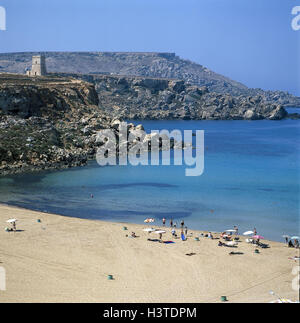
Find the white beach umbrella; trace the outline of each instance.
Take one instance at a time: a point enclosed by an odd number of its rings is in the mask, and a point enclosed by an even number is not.
[[[252,235],[255,233],[252,231],[247,231],[242,234],[244,235]]]
[[[298,236],[293,236],[289,239],[298,240],[300,239],[300,237]]]
[[[152,232],[157,231],[153,228],[146,228],[144,229],[143,230],[143,231],[148,232]]]
[[[163,230],[156,230],[158,231],[154,231],[154,233],[159,234],[163,234],[167,232]]]
[[[17,221],[17,219],[10,219],[5,222],[9,223],[13,223]]]
[[[236,232],[236,230],[234,229],[230,229],[226,230],[226,232]]]

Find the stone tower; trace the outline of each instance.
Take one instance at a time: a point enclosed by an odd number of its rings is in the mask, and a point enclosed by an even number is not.
[[[31,70],[27,71],[26,74],[30,76],[41,76],[46,75],[46,67],[45,58],[43,55],[39,55],[37,56],[33,56],[32,59],[32,66]]]

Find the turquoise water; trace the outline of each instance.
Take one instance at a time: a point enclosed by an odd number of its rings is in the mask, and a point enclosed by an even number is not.
[[[95,161],[90,162],[89,166],[60,171],[51,171],[0,178],[0,201],[6,203],[48,212],[58,213],[63,215],[112,221],[143,223],[145,217],[155,217],[157,223],[161,223],[162,217],[171,218],[179,224],[183,218],[189,228],[217,231],[229,229],[238,224],[240,232],[257,228],[258,232],[267,238],[280,241],[282,234],[299,234],[299,120],[272,121],[263,120],[259,121],[143,121],[146,130],[157,129],[197,129],[205,131],[205,169],[203,175],[196,177],[185,177],[185,166],[113,166],[99,167]]]

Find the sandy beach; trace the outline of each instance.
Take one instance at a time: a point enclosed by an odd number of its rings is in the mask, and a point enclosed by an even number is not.
[[[193,237],[200,233],[192,230],[186,242],[175,238],[173,245],[149,241],[146,238],[158,238],[157,234],[143,232],[143,228],[150,225],[141,225],[114,223],[66,217],[0,205],[0,266],[4,267],[6,272],[6,291],[0,291],[0,302],[183,302],[220,302],[220,297],[226,295],[229,302],[268,302],[277,299],[268,292],[272,290],[282,297],[298,301],[298,293],[292,289],[292,280],[296,277],[292,273],[292,269],[298,263],[288,258],[298,255],[298,251],[278,242],[264,241],[271,246],[267,249],[261,249],[259,254],[254,253],[255,246],[246,243],[242,236],[238,248],[218,247],[218,241],[202,237],[197,242]],[[6,232],[5,227],[10,226],[5,222],[10,218],[17,218],[17,232]],[[173,240],[168,226],[163,240]],[[126,237],[132,230],[137,234],[137,238]],[[232,250],[243,254],[229,255]],[[108,280],[108,274],[112,274],[115,280]],[[128,227],[128,231],[123,231],[123,226]],[[195,253],[187,257],[186,253]]]

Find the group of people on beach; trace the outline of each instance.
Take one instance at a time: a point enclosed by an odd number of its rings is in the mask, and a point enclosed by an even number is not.
[[[172,228],[171,232],[173,237],[176,238],[177,238],[176,227],[177,229],[177,221],[173,222],[173,220],[171,217],[170,222],[170,228]],[[180,224],[181,232],[182,235],[184,233],[186,237],[188,233],[188,230],[187,225],[186,227],[183,219]],[[163,218],[162,221],[163,227],[167,226],[166,225],[166,218]]]
[[[173,237],[176,238],[177,236],[176,231],[177,225],[177,221],[173,222],[173,220],[171,217],[169,224],[170,224],[170,228],[172,228],[171,232]],[[188,232],[188,230],[187,225],[186,227],[183,219],[180,223],[181,233],[182,235],[184,232],[185,236],[187,236]],[[238,235],[238,226],[235,225],[234,228],[234,234],[237,235]],[[208,232],[208,234],[206,236],[211,239],[215,239],[214,238],[211,232]],[[162,224],[164,228],[166,225],[166,219],[165,216],[162,220]],[[228,233],[230,234],[227,234],[228,238],[228,240],[231,240],[231,237],[232,233]],[[256,228],[254,228],[254,235],[258,234],[257,233]],[[221,237],[226,235],[226,231],[221,234]]]
[[[286,242],[288,246],[288,247],[293,248],[300,248],[299,241],[296,239],[295,239],[293,244],[292,240],[286,237],[285,240],[286,238]]]

